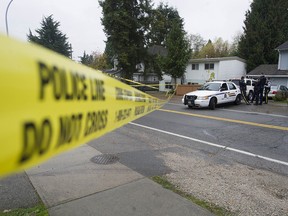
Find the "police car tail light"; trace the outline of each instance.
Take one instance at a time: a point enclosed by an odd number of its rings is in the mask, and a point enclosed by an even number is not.
[[[277,94],[277,91],[273,91],[272,94]]]

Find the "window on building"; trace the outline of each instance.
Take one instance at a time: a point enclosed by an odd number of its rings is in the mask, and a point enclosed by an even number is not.
[[[171,84],[171,82],[165,82],[165,88],[168,89],[172,89],[173,87]]]
[[[199,64],[192,64],[192,70],[199,70]]]
[[[206,63],[205,66],[205,70],[214,70],[214,63]]]

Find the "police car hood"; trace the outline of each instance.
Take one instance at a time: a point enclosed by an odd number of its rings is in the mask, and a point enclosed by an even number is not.
[[[190,92],[185,95],[189,95],[202,96],[207,96],[214,95],[221,92],[217,91],[213,91],[205,90],[198,90],[196,91]]]

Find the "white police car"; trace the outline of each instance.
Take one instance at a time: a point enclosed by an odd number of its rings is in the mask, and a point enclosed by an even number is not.
[[[182,103],[190,108],[195,107],[208,107],[213,110],[214,110],[217,104],[229,103],[234,102],[238,106],[241,102],[241,94],[240,90],[233,82],[219,81],[215,81],[211,82],[206,83],[196,91],[190,92],[184,95],[182,99]]]

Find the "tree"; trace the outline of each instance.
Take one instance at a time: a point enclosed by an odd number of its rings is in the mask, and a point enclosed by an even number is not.
[[[222,41],[224,40],[220,37],[218,38],[216,38],[213,44],[215,52],[215,57],[226,57],[230,55],[230,45],[228,41]]]
[[[214,46],[211,40],[209,39],[206,45],[202,48],[198,54],[199,55],[194,56],[197,58],[212,58],[216,57],[215,50]]]
[[[111,63],[110,65],[107,57],[105,53],[103,54],[97,52],[93,52],[92,54],[93,58],[93,60],[91,64],[90,63],[90,67],[94,68],[95,69],[101,70],[111,68]]]
[[[196,52],[193,56],[193,58],[211,58],[224,57],[231,56],[233,52],[233,49],[230,48],[232,47],[230,44],[227,40],[225,42],[220,36],[219,38],[215,38],[213,42],[210,40],[208,40],[207,44],[204,46],[202,48],[196,55]]]
[[[194,57],[198,56],[198,55],[201,50],[205,45],[208,42],[206,41],[205,41],[203,37],[199,34],[192,34],[189,36],[192,50],[192,57]]]
[[[125,0],[121,1],[107,0],[100,0],[99,3],[102,8],[103,17],[102,20],[102,24],[104,27],[104,31],[107,37],[107,42],[111,47],[117,57],[120,66],[123,70],[125,78],[131,79],[136,69],[136,65],[141,62],[146,53],[145,42],[145,35],[147,31],[149,23],[149,16],[151,9],[151,5],[150,0]]]
[[[162,79],[162,71],[164,70],[163,65],[163,60],[167,55],[167,37],[173,26],[173,23],[177,23],[182,29],[183,25],[183,22],[176,8],[170,7],[166,4],[160,3],[157,8],[156,8],[151,11],[150,26],[149,30],[146,37],[147,42],[148,46],[148,54],[144,61],[145,65],[145,69],[144,74],[153,72],[157,74],[159,79]],[[149,52],[152,48],[154,52]]]
[[[114,65],[114,61],[116,57],[117,59],[116,53],[113,47],[111,42],[110,41],[106,41],[106,44],[104,53],[107,57],[108,62],[110,63],[108,64]]]
[[[242,32],[238,31],[238,33],[237,31],[233,37],[232,44],[231,42],[230,49],[230,55],[233,56],[238,56],[239,54],[239,49],[238,51],[239,46],[239,43],[242,36]]]
[[[177,22],[174,22],[172,26],[171,30],[168,35],[166,41],[166,46],[168,50],[168,55],[163,60],[163,65],[165,73],[169,75],[175,80],[175,84],[177,78],[181,78],[184,75],[188,61],[190,60],[192,51],[191,50],[189,41],[188,37],[186,33],[183,29],[183,25],[181,25]]]
[[[86,54],[85,50],[82,57],[81,55],[80,58],[80,62],[85,65],[90,66],[92,64],[93,60],[93,55],[90,55]]]
[[[173,23],[177,22],[179,25],[183,25],[183,22],[176,8],[170,7],[166,4],[160,3],[159,6],[151,11],[150,27],[147,36],[148,45],[151,46],[156,45],[160,45],[164,47],[166,46],[166,38],[172,27]]]
[[[288,37],[288,15],[287,11],[288,5],[288,0],[254,0],[251,4],[251,9],[246,12],[246,18],[244,22],[244,32],[240,39],[238,50],[239,56],[247,60],[247,71],[250,71],[261,64],[276,64],[278,60],[278,54],[275,48],[286,41]]]
[[[41,28],[35,30],[37,34],[38,35],[33,35],[30,29],[29,30],[28,41],[36,43],[54,51],[70,58],[72,57],[72,47],[70,43],[69,44],[68,39],[65,34],[62,33],[59,29],[60,23],[56,21],[54,21],[52,15],[51,15],[47,17],[44,17],[41,23]]]
[[[105,53],[103,54],[97,52],[93,52],[93,53],[89,55],[84,51],[83,57],[82,55],[80,58],[80,62],[85,65],[92,68],[100,70],[111,68],[111,63],[110,65],[106,54]]]

